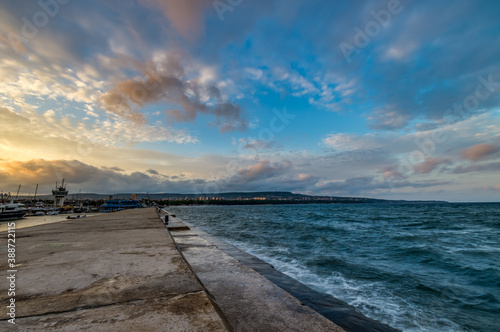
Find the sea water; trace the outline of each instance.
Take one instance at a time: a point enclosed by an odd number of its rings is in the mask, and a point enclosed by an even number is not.
[[[367,316],[404,331],[500,331],[500,203],[476,203],[466,204],[452,203],[448,204],[381,204],[213,206],[172,207],[168,210],[210,234],[216,236],[269,263],[282,272],[318,291],[329,294],[354,306]]]

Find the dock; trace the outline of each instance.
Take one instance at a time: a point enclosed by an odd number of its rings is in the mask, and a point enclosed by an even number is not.
[[[0,297],[5,311],[0,322],[0,331],[234,331],[345,331],[340,327],[318,313],[256,271],[225,252],[200,233],[174,217],[166,226],[154,207],[123,211],[16,230],[15,301],[15,325],[10,322],[6,307],[12,297],[8,295],[10,285],[5,277],[12,268],[7,265],[7,233],[3,232],[0,250],[6,259],[0,259],[4,282],[0,284]]]

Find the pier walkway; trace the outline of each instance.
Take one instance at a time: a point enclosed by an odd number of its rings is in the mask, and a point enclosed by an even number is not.
[[[179,222],[171,221],[168,231],[154,208],[130,210],[16,230],[15,303],[15,325],[8,322],[6,305],[10,302],[7,261],[6,232],[0,233],[2,237],[0,251],[6,258],[0,260],[0,267],[4,281],[0,283],[0,300],[5,311],[1,316],[0,331],[249,331],[344,331],[339,327],[320,315],[253,270],[227,255]]]

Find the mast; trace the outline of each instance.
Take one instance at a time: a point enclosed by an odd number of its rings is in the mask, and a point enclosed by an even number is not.
[[[21,185],[19,185],[16,196],[16,201],[18,198],[18,196],[20,191]]]
[[[34,199],[32,200],[36,201],[36,197],[38,188],[38,183],[36,186],[35,194],[34,195]]]

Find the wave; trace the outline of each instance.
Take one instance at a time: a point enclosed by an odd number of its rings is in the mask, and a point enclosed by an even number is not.
[[[487,331],[500,330],[497,314],[500,310],[500,262],[497,258],[500,250],[500,235],[497,226],[498,220],[491,220],[490,215],[498,215],[499,205],[469,205],[465,204],[429,205],[379,205],[349,206],[336,205],[318,206],[296,206],[176,208],[177,215],[206,231],[267,262],[280,271],[318,291],[329,294],[352,305],[369,317],[405,331]]]

